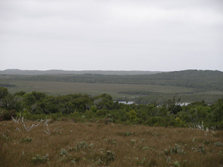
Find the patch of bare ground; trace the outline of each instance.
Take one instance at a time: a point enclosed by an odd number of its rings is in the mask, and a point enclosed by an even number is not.
[[[203,131],[195,129],[172,128],[156,127],[150,127],[139,125],[127,125],[113,124],[93,123],[76,123],[69,121],[54,122],[46,124],[43,122],[37,126],[32,128],[28,133],[22,123],[16,123],[11,120],[6,122],[0,122],[0,166],[8,167],[21,166],[25,167],[36,166],[48,166],[52,167],[67,166],[81,166],[85,167],[110,166],[120,167],[127,166],[159,166],[164,167],[168,166],[183,167],[196,167],[200,166],[205,167],[221,167],[223,163],[223,131]],[[33,124],[39,123],[26,121],[25,124],[28,128]]]

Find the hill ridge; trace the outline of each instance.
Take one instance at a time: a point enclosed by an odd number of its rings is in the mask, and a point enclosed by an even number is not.
[[[18,75],[49,75],[66,74],[94,74],[111,75],[148,75],[153,74],[160,73],[160,71],[152,71],[134,70],[75,70],[61,70],[57,69],[43,70],[29,70],[11,69],[8,69],[0,71],[0,74]]]

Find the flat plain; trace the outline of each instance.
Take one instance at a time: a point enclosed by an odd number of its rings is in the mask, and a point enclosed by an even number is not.
[[[150,99],[146,101],[152,102],[161,98],[159,97],[166,98],[171,98],[175,96],[181,97],[181,101],[187,102],[194,101],[202,99],[210,103],[215,101],[218,99],[223,97],[223,91],[209,91],[197,92],[196,89],[184,87],[174,86],[149,85],[137,84],[119,84],[97,83],[84,83],[66,82],[44,81],[27,81],[15,80],[11,80],[6,82],[17,86],[13,87],[8,87],[9,93],[14,93],[19,91],[23,91],[28,92],[37,91],[46,93],[50,95],[58,95],[67,94],[80,93],[87,94],[92,96],[96,96],[105,93],[110,94],[114,100],[125,99],[129,100],[142,97],[147,97],[145,98]]]

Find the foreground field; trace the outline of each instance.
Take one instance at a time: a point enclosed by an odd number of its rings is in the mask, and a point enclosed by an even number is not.
[[[220,167],[223,163],[223,131],[205,131],[194,129],[170,128],[151,127],[135,125],[104,124],[104,122],[94,123],[75,123],[71,121],[63,122],[41,123],[37,126],[32,128],[28,133],[23,126],[27,127],[27,131],[32,124],[37,124],[37,122],[25,122],[24,126],[21,122],[17,123],[10,121],[5,122],[0,122],[0,166],[21,166],[25,167],[36,166],[50,166],[54,167],[61,166],[81,166],[85,167],[107,166],[159,166],[174,166],[179,167],[181,166],[196,167],[200,166],[205,167]]]

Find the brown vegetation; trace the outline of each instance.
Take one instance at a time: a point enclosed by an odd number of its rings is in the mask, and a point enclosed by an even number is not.
[[[118,167],[131,166],[174,166],[179,167],[181,166],[196,167],[200,166],[205,167],[210,167],[214,166],[219,167],[223,164],[223,131],[203,131],[194,129],[150,127],[139,125],[123,125],[110,123],[105,125],[104,122],[94,123],[75,123],[71,121],[52,122],[48,124],[40,123],[39,126],[33,127],[28,133],[21,122],[18,123],[11,121],[0,122],[0,166],[8,167],[21,166],[27,167],[34,166],[50,166],[54,167],[61,166],[82,166],[86,167],[107,166],[114,166]],[[25,121],[26,128],[34,124],[39,122],[31,122]]]

